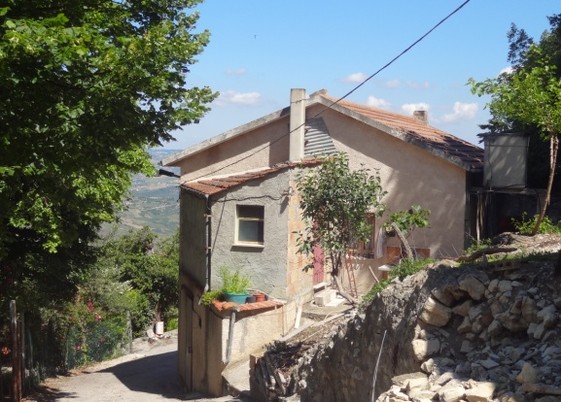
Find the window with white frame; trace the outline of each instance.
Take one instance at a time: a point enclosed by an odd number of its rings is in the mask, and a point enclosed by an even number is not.
[[[264,206],[244,205],[236,205],[236,218],[237,222],[236,229],[236,238],[235,240],[237,244],[254,245],[264,245]]]

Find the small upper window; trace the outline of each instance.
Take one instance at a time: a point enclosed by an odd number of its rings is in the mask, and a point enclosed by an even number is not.
[[[264,242],[264,206],[258,206],[238,205],[236,210],[237,218],[237,226],[236,243],[245,244],[251,244],[262,245]]]

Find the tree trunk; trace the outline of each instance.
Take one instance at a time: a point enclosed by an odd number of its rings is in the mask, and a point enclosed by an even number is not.
[[[353,297],[348,293],[344,290],[341,282],[338,276],[333,276],[333,279],[335,283],[338,293],[350,303],[354,305],[358,304],[358,300]]]
[[[396,223],[391,223],[392,228],[396,233],[405,250],[408,259],[412,260],[414,257],[413,253],[409,244],[403,233],[399,228]]]
[[[546,196],[543,208],[542,207],[535,225],[532,231],[531,235],[533,236],[537,234],[539,230],[541,224],[545,216],[547,208],[550,202],[555,173],[556,165],[559,143],[559,139],[557,134],[553,134],[550,138],[550,170],[546,192]]]
[[[350,303],[354,305],[358,304],[358,300],[353,297],[348,293],[344,289],[341,282],[340,278],[339,278],[341,270],[342,258],[342,252],[332,252],[331,254],[332,268],[331,273],[332,281],[336,288],[338,293]]]

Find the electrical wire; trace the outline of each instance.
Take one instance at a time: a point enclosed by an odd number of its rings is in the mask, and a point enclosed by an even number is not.
[[[464,2],[442,19],[424,34],[416,40],[391,60],[344,95],[334,101],[305,122],[286,133],[258,148],[254,151],[232,162],[205,174],[195,177],[189,181],[195,181],[207,176],[212,175],[241,162],[268,148],[302,127],[311,120],[319,116],[349,96],[365,84],[400,58],[428,36],[436,29],[460,10],[472,0],[465,0]]]

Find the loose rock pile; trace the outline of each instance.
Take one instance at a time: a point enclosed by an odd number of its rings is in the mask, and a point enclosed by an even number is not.
[[[561,327],[559,320],[561,309],[561,300],[552,275],[552,268],[542,263],[528,264],[514,264],[499,267],[504,272],[488,271],[469,272],[439,288],[434,289],[421,310],[412,345],[415,357],[420,365],[421,371],[411,375],[393,377],[391,389],[380,397],[378,401],[411,401],[426,402],[434,400],[445,402],[465,401],[474,402],[494,400],[508,402],[561,400]]]
[[[381,293],[366,311],[331,331],[328,338],[311,348],[300,358],[291,375],[285,377],[287,387],[271,387],[267,393],[271,400],[281,400],[295,391],[305,401],[370,401],[374,394],[380,402],[412,401],[419,402],[439,401],[444,402],[466,401],[535,402],[561,401],[561,279],[553,276],[556,260],[551,256],[514,262],[510,258],[501,263],[474,262],[467,266],[457,267],[456,261],[442,261],[430,268],[393,285]],[[561,246],[561,237],[523,238],[523,246],[511,237],[501,244],[511,244],[511,249],[528,252],[535,250],[555,253]],[[379,368],[376,363],[380,355]]]

